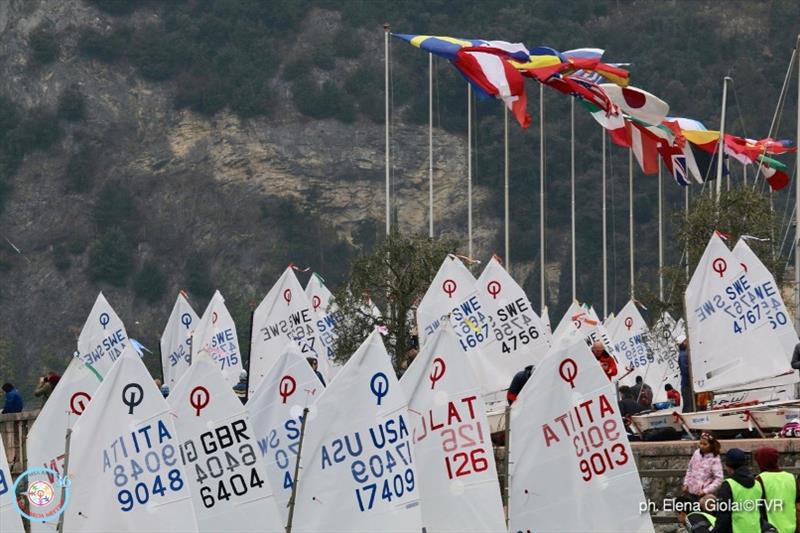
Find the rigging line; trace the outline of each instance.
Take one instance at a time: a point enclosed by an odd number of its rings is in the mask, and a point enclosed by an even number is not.
[[[783,251],[788,241],[788,236],[793,226],[789,225],[786,229],[779,251],[779,258],[783,256]],[[796,206],[794,206],[791,215],[793,219],[796,211]],[[791,245],[787,253],[791,257]]]
[[[788,205],[793,205],[793,209],[790,218],[784,219],[785,227],[786,227],[784,236],[783,240],[784,242],[788,239],[788,235],[791,230],[794,220],[796,207],[795,203],[788,200],[792,196],[789,194],[787,194],[787,202],[786,204],[788,212]],[[791,187],[795,187],[799,185],[796,184],[797,173],[798,169],[795,165],[791,178],[790,188],[788,192],[791,193]],[[788,252],[791,256],[791,246]],[[783,242],[780,249],[783,250]]]
[[[741,107],[739,101],[735,83],[732,84],[735,105],[737,109],[739,116],[739,120],[741,125],[743,137],[747,138],[748,137],[745,126]]]

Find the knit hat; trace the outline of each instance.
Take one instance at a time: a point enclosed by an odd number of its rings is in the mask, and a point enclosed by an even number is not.
[[[726,452],[724,461],[726,465],[732,468],[736,468],[744,465],[747,461],[746,456],[744,451],[738,448],[731,448]]]
[[[775,471],[779,469],[778,464],[779,452],[775,448],[769,447],[759,447],[754,453],[755,459],[761,471]]]

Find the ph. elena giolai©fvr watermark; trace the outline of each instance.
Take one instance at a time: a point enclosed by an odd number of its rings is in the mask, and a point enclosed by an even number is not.
[[[658,502],[650,500],[640,502],[639,507],[639,512],[659,512],[659,511],[688,513],[693,512],[701,512],[705,511],[710,512],[743,512],[753,511],[757,509],[759,504],[764,506],[766,511],[781,511],[784,507],[784,500],[772,499],[748,500],[741,502],[730,502],[714,500],[710,500],[705,503],[705,509],[700,502],[683,501],[672,498],[663,500],[659,507]]]
[[[33,522],[45,522],[57,520],[67,507],[69,501],[71,480],[67,477],[59,475],[54,469],[40,467],[34,467],[23,472],[16,480],[13,486],[13,494],[17,494],[17,488],[23,480],[27,480],[27,490],[25,494],[28,506],[27,512],[20,507],[19,501],[15,498],[14,503],[17,512],[22,516]]]

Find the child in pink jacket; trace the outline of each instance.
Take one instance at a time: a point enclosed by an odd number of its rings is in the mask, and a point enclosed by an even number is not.
[[[683,492],[694,499],[699,499],[706,495],[715,493],[721,485],[724,477],[720,457],[720,442],[709,433],[702,433],[698,448],[691,457],[683,483]]]

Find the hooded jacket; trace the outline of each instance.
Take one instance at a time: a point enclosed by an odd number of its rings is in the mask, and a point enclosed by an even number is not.
[[[733,499],[732,491],[728,483],[722,483],[717,496],[717,502],[716,523],[713,529],[713,533],[733,533],[732,524],[732,515],[731,511]],[[748,466],[744,465],[736,468],[734,472],[730,477],[731,478],[746,488],[750,488],[754,486],[756,482],[754,474]],[[759,504],[759,508],[762,522],[768,520],[763,505]]]

